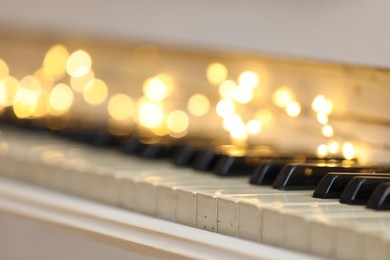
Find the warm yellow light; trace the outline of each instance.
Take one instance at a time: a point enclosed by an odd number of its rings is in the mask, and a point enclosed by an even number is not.
[[[325,113],[328,115],[330,115],[332,113],[333,109],[333,103],[330,99],[326,99],[323,95],[319,95],[315,97],[312,103],[312,108],[315,112],[320,113]]]
[[[274,117],[271,111],[267,109],[260,109],[260,110],[256,112],[255,117],[261,124],[263,126],[264,126],[268,125],[272,123]]]
[[[14,114],[15,112],[16,117],[21,118],[27,118],[34,114],[37,104],[37,97],[35,92],[29,89],[25,88],[19,88],[18,92],[17,92],[13,106]]]
[[[340,144],[336,141],[332,141],[328,143],[327,147],[330,154],[334,154],[338,153],[340,148]]]
[[[7,76],[4,80],[0,82],[0,105],[6,107],[10,106],[13,104],[14,100],[19,88],[19,83],[17,79],[11,76]]]
[[[234,100],[239,103],[243,104],[247,104],[248,103],[252,100],[253,96],[253,94],[252,90],[246,87],[240,86],[239,86],[235,89],[234,94]]]
[[[255,88],[259,83],[259,79],[260,81],[258,74],[252,71],[245,71],[239,75],[238,81],[240,86],[246,87],[249,88]]]
[[[33,75],[40,83],[42,87],[42,89],[46,90],[50,90],[52,87],[55,80],[55,78],[49,74],[48,73],[44,68],[40,68],[36,70]]]
[[[273,101],[276,106],[282,108],[286,107],[292,100],[292,95],[290,89],[286,87],[281,87],[275,91],[273,95]]]
[[[224,118],[234,113],[235,109],[235,106],[233,101],[226,99],[222,99],[217,103],[216,110],[217,114],[222,118]]]
[[[248,137],[245,124],[241,123],[239,124],[234,125],[234,127],[229,130],[231,131],[229,131],[232,138],[236,140],[240,140],[243,141],[247,139]]]
[[[74,96],[72,89],[67,85],[62,83],[59,83],[51,90],[49,99],[50,109],[50,114],[58,116],[63,114],[67,112],[70,108],[73,102]]]
[[[167,120],[167,125],[170,131],[176,133],[181,133],[187,131],[189,124],[189,119],[187,113],[186,113],[183,111],[179,110],[175,110],[168,115]]]
[[[89,81],[88,82],[85,87],[83,93],[83,97],[85,101],[89,104],[93,105],[97,105],[103,103],[107,97],[108,93],[108,89],[106,83],[103,81],[99,79],[93,79]]]
[[[141,125],[147,128],[153,128],[157,127],[162,123],[164,115],[161,106],[158,105],[153,103],[147,102],[142,102],[144,103],[140,104],[138,115],[138,119]]]
[[[248,133],[252,135],[255,135],[260,133],[262,128],[261,125],[260,121],[256,120],[257,119],[253,119],[249,121],[246,126],[247,130]]]
[[[324,125],[328,124],[328,115],[324,112],[318,112],[316,116],[317,120],[320,124]]]
[[[119,120],[119,121],[128,119],[133,115],[135,108],[135,106],[133,100],[128,96],[124,94],[117,94],[113,96],[109,99],[108,106],[108,112],[110,116],[114,119]]]
[[[219,86],[219,92],[220,96],[226,99],[233,99],[236,87],[237,87],[237,85],[234,81],[230,80],[224,80]]]
[[[21,88],[25,88],[30,90],[34,92],[35,94],[39,95],[42,89],[42,86],[40,82],[36,77],[29,75],[27,76],[25,76],[19,83]]]
[[[328,138],[329,138],[333,137],[334,133],[334,132],[333,128],[329,125],[325,125],[324,127],[323,125],[322,132],[323,136],[324,136]]]
[[[43,63],[43,68],[46,73],[55,79],[59,79],[65,75],[66,71],[67,61],[69,57],[69,55],[68,50],[62,45],[58,44],[53,46],[47,51]]]
[[[296,117],[300,115],[301,111],[301,107],[299,103],[295,101],[292,101],[288,103],[285,109],[288,116],[289,115],[291,117]]]
[[[93,71],[91,69],[87,74],[81,77],[71,77],[70,80],[70,84],[73,90],[79,93],[81,93],[85,90],[84,89],[88,82],[96,78]]]
[[[82,50],[78,50],[78,51],[73,52],[69,57],[66,64],[66,70],[68,74],[72,77],[82,77],[88,74],[89,71],[91,70],[92,62],[90,55],[86,52]]]
[[[168,93],[168,88],[164,81],[159,78],[155,77],[147,79],[143,85],[143,91],[145,96],[151,100],[156,101],[161,101],[167,97],[169,92]]]
[[[219,84],[226,79],[228,75],[228,71],[226,67],[223,64],[219,63],[212,63],[208,65],[206,74],[208,79],[211,84],[217,85]]]
[[[44,89],[37,97],[37,103],[36,108],[31,117],[36,118],[40,118],[46,116],[48,111],[48,98],[49,100],[48,94]]]
[[[4,60],[0,59],[0,80],[2,80],[9,76],[9,70],[8,66]]]
[[[227,116],[226,116],[223,121],[223,128],[227,131],[231,131],[237,125],[243,125],[243,123],[241,117],[237,114],[231,114]]]
[[[344,158],[350,160],[348,159],[353,159],[355,155],[355,151],[354,147],[352,143],[344,143],[342,150],[344,157]]]
[[[322,144],[318,146],[317,149],[317,157],[322,158],[326,157],[328,153],[328,149],[326,144]]]
[[[188,110],[192,115],[197,116],[203,116],[209,112],[210,108],[210,104],[209,100],[205,95],[201,94],[196,94],[192,96],[191,97],[188,102],[187,106]]]

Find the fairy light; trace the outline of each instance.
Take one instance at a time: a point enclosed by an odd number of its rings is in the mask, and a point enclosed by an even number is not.
[[[89,54],[86,52],[82,50],[78,50],[78,51],[73,52],[69,57],[66,64],[66,70],[68,74],[72,77],[76,77],[76,78],[85,76],[91,69],[92,64],[92,60]]]
[[[62,45],[60,44],[56,44],[49,49],[45,55],[43,63],[43,69],[45,72],[47,74],[55,80],[59,79],[65,75],[66,71],[67,62],[69,57],[69,53],[67,49]]]
[[[53,115],[57,116],[65,114],[70,108],[73,104],[74,96],[72,89],[67,85],[63,83],[60,83],[53,87],[53,88],[50,93],[49,101],[50,105],[50,114]]]
[[[46,90],[50,90],[53,86],[53,81],[54,83],[55,79],[52,75],[50,75],[43,67],[36,70],[33,75],[40,83],[42,87],[42,89]]]
[[[94,79],[95,79],[95,75],[93,71],[91,69],[87,74],[81,77],[71,77],[70,80],[70,85],[75,92],[81,93],[85,90],[84,89],[88,82]]]
[[[276,106],[280,108],[283,108],[287,106],[292,100],[293,99],[292,96],[290,89],[286,87],[280,87],[274,92],[273,97],[273,101]]]
[[[149,102],[141,102],[138,113],[138,119],[141,125],[147,128],[154,128],[158,126],[162,123],[164,116],[161,106],[158,106],[160,105]]]
[[[49,107],[48,105],[49,95],[46,90],[43,90],[37,97],[37,102],[36,107],[34,111],[31,116],[31,117],[36,118],[41,118],[46,116],[48,112]]]
[[[208,98],[205,95],[201,94],[194,94],[188,101],[187,107],[189,112],[193,115],[196,116],[203,116],[207,114],[209,112],[210,108],[210,102]]]
[[[288,116],[293,117],[298,117],[300,115],[301,111],[301,107],[299,103],[295,101],[292,101],[288,103],[285,109],[286,112]]]
[[[143,91],[145,96],[149,99],[155,101],[161,101],[167,97],[168,97],[171,91],[168,89],[173,88],[168,86],[167,81],[162,78],[160,77],[162,76],[158,76],[147,79],[144,83],[143,86]]]
[[[344,158],[349,160],[354,158],[355,154],[355,149],[352,143],[351,143],[348,142],[343,144],[342,151]]]
[[[30,117],[34,112],[36,108],[37,104],[37,97],[35,93],[31,89],[23,88],[19,88],[19,89],[16,95],[13,106],[13,110],[16,116],[16,117],[21,118],[21,119]]]
[[[0,105],[6,107],[10,106],[13,104],[14,100],[19,88],[19,81],[15,78],[11,76],[7,76],[4,80],[0,82]]]
[[[8,66],[4,60],[0,59],[0,80],[4,79],[9,76],[9,70]]]
[[[248,137],[246,129],[246,125],[241,122],[237,124],[236,124],[229,129],[230,134],[233,139],[238,140],[245,141]]]
[[[333,137],[334,133],[334,132],[333,128],[329,125],[326,125],[322,127],[322,132],[323,136],[329,138]]]
[[[324,112],[318,112],[316,116],[317,120],[320,124],[324,125],[328,124],[328,115]]]
[[[240,86],[239,86],[235,89],[234,94],[234,100],[239,103],[241,104],[245,104],[249,103],[252,99],[253,98],[253,94],[252,90],[246,87]]]
[[[255,135],[260,133],[262,128],[261,125],[262,124],[258,121],[259,120],[253,119],[249,121],[248,122],[246,126],[247,132],[252,135]]]
[[[230,131],[237,125],[243,125],[243,123],[241,117],[237,114],[232,114],[227,116],[226,116],[223,121],[223,127],[226,131]]]
[[[172,111],[167,117],[167,125],[170,131],[177,134],[178,133],[182,133],[187,131],[189,124],[189,118],[187,114],[183,111],[179,110],[174,110],[176,111]]]
[[[235,110],[235,106],[233,101],[226,99],[222,99],[217,103],[216,108],[217,115],[222,118],[224,118],[228,116],[233,114]]]
[[[336,154],[338,153],[340,149],[340,145],[339,142],[335,141],[332,141],[328,143],[327,148],[329,153],[332,154]]]
[[[91,105],[97,105],[103,103],[107,97],[108,93],[108,88],[106,84],[103,80],[97,79],[91,79],[86,85],[83,91],[83,97],[85,101],[86,102]]]
[[[42,89],[42,86],[39,80],[35,77],[31,75],[26,75],[19,83],[21,88],[25,88],[30,90],[39,95]]]
[[[234,81],[230,80],[224,80],[219,86],[219,93],[222,98],[227,99],[232,99],[234,96],[237,85]]]
[[[239,85],[245,87],[253,89],[254,88],[259,84],[260,79],[257,73],[252,71],[243,71],[239,76],[238,81]]]
[[[114,119],[120,121],[128,119],[132,116],[135,110],[135,108],[134,101],[128,96],[124,94],[117,94],[112,96],[109,100],[107,108],[109,115]]]
[[[216,85],[220,84],[222,82],[226,79],[228,75],[228,71],[225,65],[218,63],[215,62],[208,65],[206,73],[207,78],[211,84]]]
[[[326,157],[328,153],[328,148],[326,144],[320,144],[317,148],[317,157],[322,158]]]

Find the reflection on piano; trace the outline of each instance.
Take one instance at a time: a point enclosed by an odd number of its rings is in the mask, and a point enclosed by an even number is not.
[[[217,53],[198,50],[176,49],[161,45],[141,44],[131,45],[106,41],[95,42],[77,39],[45,38],[6,32],[0,47],[0,79],[1,130],[0,159],[2,167],[0,183],[0,206],[21,215],[39,216],[34,210],[16,209],[16,204],[26,202],[63,213],[70,212],[88,218],[104,207],[91,201],[118,207],[106,209],[120,218],[119,222],[106,213],[95,217],[98,221],[123,223],[130,212],[136,212],[172,222],[170,228],[187,229],[172,224],[176,223],[244,240],[203,236],[210,241],[217,239],[240,244],[223,250],[216,244],[203,255],[190,250],[185,252],[160,249],[151,256],[162,257],[214,258],[221,257],[262,257],[255,252],[243,252],[247,249],[260,250],[260,243],[298,251],[302,254],[273,249],[263,257],[272,258],[320,256],[347,259],[388,259],[390,255],[388,247],[390,222],[388,193],[390,166],[386,164],[389,154],[388,133],[389,116],[386,110],[390,74],[387,70],[361,66],[336,64],[221,51]],[[76,211],[65,196],[31,186],[28,183],[92,201],[75,200],[78,207]],[[164,233],[154,226],[156,233]],[[54,197],[47,200],[43,194]],[[134,250],[142,254],[142,248]]]

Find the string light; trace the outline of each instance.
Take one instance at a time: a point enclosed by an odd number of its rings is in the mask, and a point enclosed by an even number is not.
[[[324,136],[328,138],[329,138],[333,137],[334,133],[334,132],[333,128],[329,125],[325,125],[324,127],[323,125],[322,132],[323,136]]]
[[[282,108],[286,107],[292,100],[292,95],[290,90],[286,87],[281,87],[275,91],[273,95],[273,101],[274,103],[277,107]]]
[[[50,93],[49,101],[50,105],[50,114],[53,115],[57,116],[65,114],[70,108],[73,102],[74,96],[72,89],[67,85],[62,83],[60,83],[55,86],[54,87]]]
[[[300,115],[301,111],[301,107],[299,103],[295,101],[292,101],[288,103],[285,109],[288,116],[289,115],[291,117],[298,117]]]
[[[117,94],[113,96],[112,96],[109,101],[107,107],[109,115],[114,119],[120,121],[125,120],[130,118],[134,112],[135,108],[135,106],[133,100],[128,96],[124,94]]]
[[[261,125],[262,124],[258,121],[259,120],[253,119],[249,121],[248,122],[246,126],[247,132],[252,135],[255,135],[260,133],[262,128]]]
[[[340,148],[340,144],[336,141],[332,141],[330,142],[329,142],[327,146],[328,150],[329,153],[331,154],[335,154],[339,152]]]
[[[83,91],[83,97],[85,101],[89,104],[93,105],[97,105],[103,103],[107,97],[108,93],[108,88],[106,84],[103,80],[97,79],[91,79],[86,85]]]
[[[49,49],[45,55],[42,67],[46,74],[53,78],[55,80],[62,78],[65,75],[67,63],[69,56],[68,50],[62,45],[60,44],[56,44]]]
[[[320,144],[317,148],[317,157],[322,158],[326,157],[328,153],[328,148],[326,144]]]
[[[239,75],[238,82],[240,86],[245,87],[252,89],[256,87],[259,83],[260,79],[257,73],[256,73],[252,71],[246,71],[244,72],[243,72]]]
[[[324,112],[318,112],[316,116],[317,120],[320,124],[324,125],[328,124],[328,115]]]
[[[138,115],[138,119],[141,125],[147,128],[154,128],[158,126],[162,123],[164,115],[161,106],[158,105],[150,102],[141,102],[139,109]]]
[[[261,124],[262,126],[266,126],[271,124],[273,122],[274,118],[273,114],[270,110],[266,109],[260,109],[260,110],[256,112],[255,117]]]
[[[246,87],[241,86],[237,86],[234,92],[234,100],[239,103],[242,104],[246,104],[250,102],[252,100],[253,96],[252,90]]]
[[[78,51],[73,52],[69,57],[66,64],[66,70],[68,74],[72,77],[76,77],[77,78],[85,76],[91,69],[92,64],[92,60],[88,53],[82,50],[78,50]]]
[[[188,101],[187,107],[189,112],[193,115],[196,116],[203,116],[207,114],[209,112],[210,108],[210,104],[209,100],[205,95],[201,94],[194,94]]]
[[[81,93],[85,90],[84,89],[88,82],[96,78],[93,71],[91,69],[87,74],[81,77],[71,77],[70,80],[70,84],[73,90],[79,93]]]
[[[4,60],[0,59],[0,80],[2,80],[9,76],[9,70],[8,66]]]
[[[343,154],[344,158],[349,160],[354,158],[355,154],[355,149],[352,143],[347,143],[349,142],[345,143],[344,142],[342,149]]]
[[[172,91],[173,87],[173,80],[166,74],[160,74],[156,76],[148,79],[144,82],[143,87],[143,91],[145,96],[149,99],[155,101],[161,101],[170,95]]]
[[[235,106],[233,101],[226,99],[222,99],[217,103],[216,110],[217,114],[222,118],[224,118],[228,116],[233,114],[235,110]]]
[[[15,78],[11,76],[7,76],[4,80],[0,82],[0,105],[6,107],[10,106],[13,104],[14,100],[19,88],[19,81]]]
[[[207,78],[211,84],[217,85],[224,81],[227,77],[228,75],[228,71],[225,65],[224,65],[220,63],[212,63],[208,65],[206,73],[207,77]]]
[[[167,117],[167,125],[170,131],[174,133],[182,133],[187,131],[189,124],[189,119],[187,113],[183,112],[185,111],[178,110],[174,110],[176,111],[172,111]]]
[[[16,116],[17,117],[21,119],[30,117],[34,112],[36,108],[37,104],[37,98],[36,94],[32,90],[25,88],[19,88],[15,98],[13,106],[13,110]]]
[[[230,80],[224,80],[219,86],[219,93],[222,98],[227,99],[232,99],[234,96],[237,85],[234,81]]]

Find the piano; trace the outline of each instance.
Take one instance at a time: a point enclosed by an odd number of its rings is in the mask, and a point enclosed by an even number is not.
[[[316,169],[325,166],[340,175],[329,176],[335,183],[354,185],[370,191],[371,208],[390,204],[371,195],[386,196],[389,151],[388,130],[390,119],[387,112],[390,76],[389,37],[384,34],[389,4],[379,0],[367,2],[249,1],[199,4],[195,1],[118,1],[103,3],[67,1],[18,1],[6,4],[0,11],[1,32],[0,53],[0,132],[0,227],[0,248],[3,259],[95,258],[136,259],[263,259],[389,259],[390,215],[389,210],[374,210],[362,205],[347,205],[334,198],[313,198],[314,189],[297,182],[293,185],[278,176],[279,185],[254,185],[253,174],[259,165],[281,165],[294,171],[301,166],[303,170],[297,178],[314,181],[319,193]],[[382,178],[380,183],[369,178]],[[361,19],[362,14],[373,19]],[[219,163],[211,165],[214,157]]]

